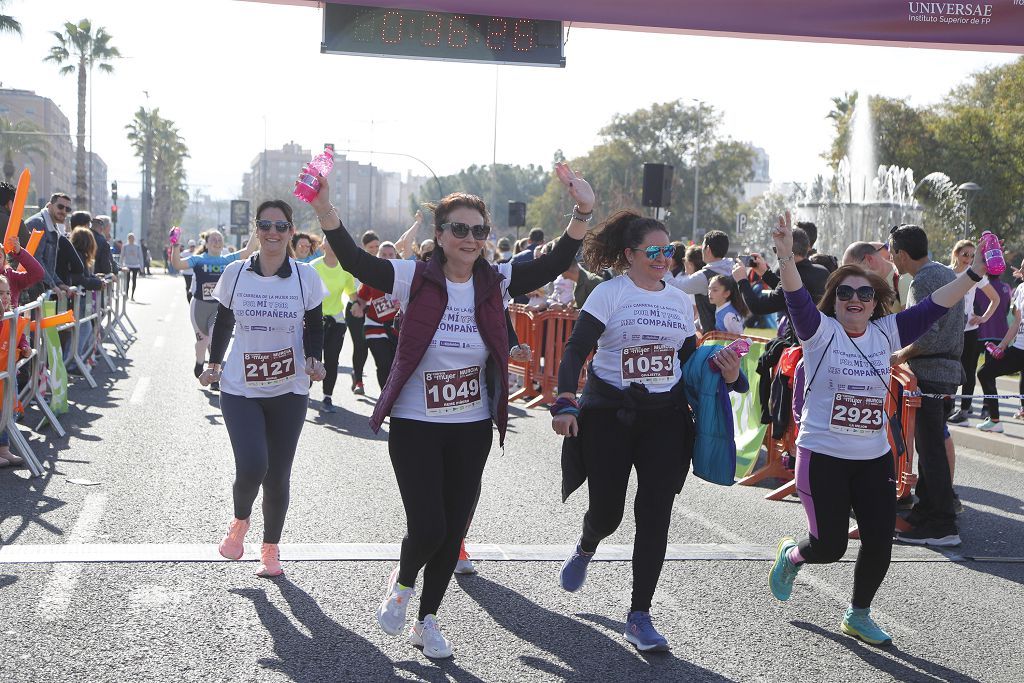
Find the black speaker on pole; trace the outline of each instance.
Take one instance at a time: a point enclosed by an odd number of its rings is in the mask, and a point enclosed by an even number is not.
[[[526,224],[526,202],[508,201],[508,227],[524,227]]]
[[[646,207],[668,207],[671,203],[671,187],[674,167],[672,165],[656,163],[645,163],[643,167],[643,182],[642,205]]]

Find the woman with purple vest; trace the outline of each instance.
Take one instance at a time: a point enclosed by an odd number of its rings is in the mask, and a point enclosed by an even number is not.
[[[576,204],[566,231],[550,254],[525,263],[490,265],[482,256],[490,228],[487,208],[479,197],[462,193],[450,194],[433,207],[435,249],[430,261],[384,260],[359,250],[330,203],[328,182],[320,177],[321,188],[312,206],[341,265],[361,281],[398,299],[404,314],[393,367],[370,420],[375,432],[390,415],[389,452],[407,516],[407,532],[402,544],[400,564],[390,576],[384,600],[377,611],[377,621],[388,635],[398,635],[405,627],[407,606],[420,570],[425,573],[418,617],[409,634],[409,641],[431,658],[451,657],[451,644],[441,633],[435,617],[452,575],[492,442],[492,419],[499,431],[499,445],[503,445],[507,422],[509,344],[504,310],[511,299],[549,283],[568,268],[580,246],[593,212],[594,194],[588,182],[561,163],[555,172]]]
[[[861,544],[854,569],[852,600],[841,621],[841,631],[876,646],[889,645],[893,640],[870,616],[870,604],[887,573],[890,562],[896,516],[894,461],[886,431],[888,419],[884,408],[889,386],[892,354],[915,341],[952,308],[956,307],[987,270],[980,249],[975,255],[973,266],[920,302],[896,314],[887,314],[896,294],[879,276],[856,265],[846,265],[832,273],[816,308],[793,262],[791,218],[787,212],[773,232],[781,279],[790,318],[802,348],[807,378],[797,441],[796,488],[808,519],[809,537],[799,542],[789,536],[781,540],[769,579],[770,590],[779,601],[789,600],[797,572],[806,564],[828,564],[840,561],[846,550],[850,509],[857,515]],[[891,430],[897,435],[899,427],[894,423]]]

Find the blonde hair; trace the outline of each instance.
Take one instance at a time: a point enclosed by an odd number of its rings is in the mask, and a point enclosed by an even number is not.
[[[955,268],[958,264],[958,258],[959,252],[968,247],[976,248],[975,242],[968,240],[958,240],[951,251],[950,258],[950,267]]]

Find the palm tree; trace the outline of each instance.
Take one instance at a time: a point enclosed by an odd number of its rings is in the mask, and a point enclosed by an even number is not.
[[[78,89],[77,143],[76,156],[76,207],[87,209],[87,197],[89,189],[86,174],[85,128],[86,108],[87,78],[94,67],[105,73],[113,73],[113,66],[108,62],[121,56],[117,48],[110,45],[111,37],[102,26],[97,28],[94,34],[90,20],[82,19],[76,24],[72,22],[65,23],[63,32],[51,32],[57,41],[44,61],[49,61],[61,66],[59,70],[62,75],[77,73]]]
[[[33,154],[43,157],[47,156],[50,149],[46,139],[35,134],[41,132],[32,122],[24,120],[13,123],[8,118],[0,117],[0,149],[3,153],[3,174],[7,182],[12,182],[16,171],[13,157],[20,154],[29,155]]]
[[[151,222],[153,198],[153,184],[152,173],[154,165],[154,155],[156,146],[154,142],[154,134],[157,127],[157,122],[161,120],[157,108],[150,110],[140,106],[131,123],[126,126],[127,138],[140,162],[143,173],[143,183],[141,195],[142,228],[146,228]]]
[[[21,36],[21,24],[12,16],[0,14],[0,33],[13,33]],[[0,8],[7,4],[7,0],[0,0]]]
[[[143,232],[143,238],[154,244],[162,243],[168,229],[180,219],[188,203],[188,193],[184,160],[189,157],[188,149],[175,124],[159,115],[158,109],[147,110],[141,106],[131,123],[126,126],[127,137],[143,169],[143,223],[146,228]]]

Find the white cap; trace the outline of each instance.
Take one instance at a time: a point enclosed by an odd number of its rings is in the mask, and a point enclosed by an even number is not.
[[[187,244],[187,246],[193,247],[196,246],[196,241],[192,239],[190,239]]]

